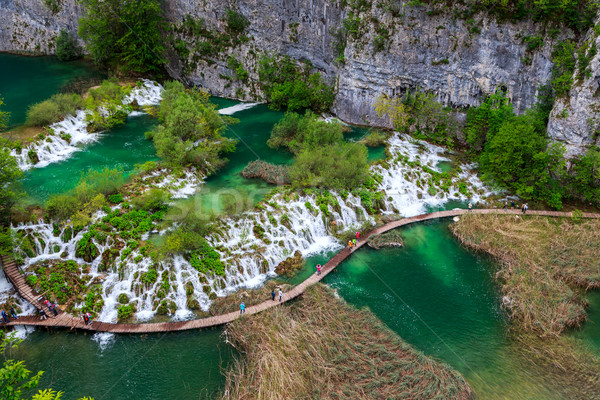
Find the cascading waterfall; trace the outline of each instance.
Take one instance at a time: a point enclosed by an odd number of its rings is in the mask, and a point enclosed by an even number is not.
[[[224,115],[231,115],[237,112],[249,109],[254,107],[260,104],[261,103],[240,103],[233,106],[228,107],[224,108],[218,110],[219,114]]]
[[[50,125],[47,136],[43,139],[37,141],[24,148],[19,152],[13,149],[10,154],[16,158],[18,166],[23,170],[27,170],[33,167],[39,168],[68,159],[75,152],[81,150],[82,146],[97,141],[101,132],[88,133],[87,129],[88,125],[86,121],[87,110],[78,110],[74,116],[67,116],[64,120]],[[123,101],[123,105],[135,103],[140,106],[156,105],[160,103],[163,89],[161,85],[153,81],[143,80],[142,85],[133,88],[131,92]],[[33,164],[29,156],[29,152],[35,152],[40,162]],[[139,113],[137,110],[132,113]]]
[[[435,190],[434,195],[428,190],[431,174],[422,169],[423,165],[437,172],[441,172],[438,167],[438,163],[451,160],[441,154],[448,152],[444,148],[414,139],[407,135],[396,133],[389,141],[389,150],[391,154],[387,168],[380,165],[373,166],[371,170],[383,177],[378,189],[385,192],[386,196],[384,213],[397,213],[405,217],[417,215],[426,212],[425,206],[441,206],[450,199],[467,200],[478,202],[494,192],[484,186],[474,171],[475,165],[462,165],[462,170],[457,177],[453,179],[452,184],[447,191]],[[468,190],[466,195],[458,186],[461,181]]]
[[[338,193],[330,192],[332,200],[323,208],[317,204],[317,196],[281,191],[260,204],[259,209],[219,220],[207,240],[219,253],[226,268],[226,277],[200,274],[182,255],[157,265],[137,248],[127,255],[120,248],[117,260],[121,267],[99,272],[102,253],[114,245],[109,236],[103,243],[93,238],[99,254],[90,264],[89,283],[101,284],[104,305],[97,319],[109,322],[116,322],[120,295],[124,295],[137,306],[136,318],[147,321],[156,315],[158,305],[166,304],[172,318],[178,320],[194,318],[193,309],[208,310],[213,295],[222,296],[243,287],[255,287],[274,274],[275,267],[298,249],[304,257],[340,249],[343,245],[333,236],[334,232],[352,231],[376,223],[363,206],[361,198],[352,194],[343,197]],[[372,167],[372,172],[380,176],[379,190],[385,193],[385,213],[397,213],[408,216],[424,212],[424,204],[440,205],[450,199],[481,199],[487,190],[472,172],[473,166],[463,166],[446,191],[437,189],[435,194],[427,188],[431,173],[427,170],[439,172],[437,163],[450,160],[442,154],[446,149],[396,134],[389,141],[390,159]],[[40,261],[56,259],[72,259],[83,265],[85,261],[76,257],[76,245],[88,230],[83,230],[67,241],[64,234],[66,228],[62,228],[59,234],[51,224],[40,222],[16,226],[15,230],[24,232],[35,245],[36,254],[25,259],[25,268]],[[170,175],[168,170],[159,170],[145,176],[146,190],[150,187],[165,187],[176,199],[190,196],[202,183],[194,171],[186,171],[176,176]],[[155,279],[143,281],[142,277],[154,270]],[[93,217],[97,221],[105,215],[101,212]],[[147,232],[142,239],[149,238]]]

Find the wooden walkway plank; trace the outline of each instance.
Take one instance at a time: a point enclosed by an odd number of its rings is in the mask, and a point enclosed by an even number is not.
[[[82,319],[62,311],[58,310],[59,314],[56,318],[49,310],[47,320],[40,320],[40,316],[22,316],[4,325],[20,325],[58,327],[102,332],[121,333],[152,333],[198,329],[222,325],[231,322],[240,317],[239,311],[195,320],[158,323],[120,324],[94,321],[86,325]],[[508,214],[521,215],[521,210],[487,209],[474,209],[470,211],[463,209],[455,209],[424,214],[392,221],[374,229],[365,235],[357,244],[356,248],[352,250],[346,247],[341,250],[324,265],[319,276],[315,273],[283,295],[281,302],[269,300],[246,308],[246,315],[252,315],[277,306],[300,296],[305,292],[307,288],[320,281],[332,271],[355,251],[365,245],[369,237],[383,233],[399,227],[423,221],[458,216],[468,213],[479,214]],[[15,288],[19,295],[39,309],[45,307],[39,300],[40,297],[27,282],[12,259],[6,256],[1,256],[0,260],[7,278]],[[554,217],[572,217],[572,213],[566,212],[528,210],[526,215],[532,215]],[[583,218],[600,218],[600,213],[583,213]]]

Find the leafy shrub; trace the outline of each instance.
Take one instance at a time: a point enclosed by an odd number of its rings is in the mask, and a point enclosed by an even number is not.
[[[160,0],[144,0],[132,2],[121,0],[81,0],[83,12],[79,20],[79,35],[86,43],[86,47],[96,63],[104,65],[117,64],[122,66],[124,70],[141,75],[162,73],[165,60],[165,52],[166,22]]]
[[[214,172],[224,165],[226,161],[221,156],[235,150],[235,141],[222,136],[223,131],[232,120],[220,117],[215,105],[209,102],[208,94],[195,90],[186,90],[179,81],[166,82],[159,114],[161,124],[152,131],[146,133],[146,137],[153,140],[158,155],[174,167],[179,167],[191,165],[201,168],[210,173]]]
[[[249,20],[242,14],[234,10],[228,8],[225,15],[226,19],[227,27],[229,31],[235,34],[239,34],[243,32],[250,24]]]
[[[563,41],[556,45],[552,54],[554,66],[552,78],[552,86],[557,97],[567,96],[573,83],[573,76],[575,69],[575,48],[573,42],[569,41]]]
[[[123,197],[121,193],[115,193],[117,194],[110,195],[109,194],[108,199],[111,203],[115,204],[119,204],[123,202]]]
[[[355,188],[360,186],[367,180],[369,175],[366,148],[363,144],[339,143],[310,150],[305,150],[297,156],[290,171],[291,183],[296,187],[312,187],[329,188],[338,190]]]
[[[99,131],[109,129],[119,125],[125,123],[127,116],[132,109],[130,105],[124,105],[123,101],[127,95],[131,92],[131,85],[121,86],[116,79],[104,80],[99,87],[94,89],[90,89],[88,97],[85,102],[86,114],[86,121],[88,124],[88,129],[92,131]]]
[[[147,192],[140,196],[133,199],[132,203],[136,208],[145,210],[150,211],[157,211],[166,209],[167,202],[169,201],[171,196],[169,192],[163,189],[152,188]]]
[[[77,41],[76,36],[67,31],[62,29],[56,39],[55,46],[55,50],[57,58],[62,61],[71,61],[80,58],[82,55],[82,50]]]
[[[118,318],[120,321],[130,319],[136,311],[136,308],[134,304],[120,304],[117,309],[118,313]]]
[[[306,62],[301,68],[288,56],[280,57],[273,57],[265,56],[259,62],[259,80],[262,88],[272,108],[277,109],[286,108],[291,111],[296,111],[306,109],[311,109],[317,112],[324,112],[330,110],[335,97],[334,85],[326,82],[319,72],[311,73],[312,66]]]
[[[291,112],[287,112],[282,120],[275,125],[271,133],[271,136],[267,143],[270,147],[275,148],[284,147],[296,154],[304,150],[309,150],[341,142],[343,141],[343,128],[341,124],[337,123],[330,123],[320,120],[318,116],[308,110],[304,116]]]
[[[59,121],[66,116],[74,114],[76,110],[83,107],[83,101],[80,95],[70,93],[60,93],[53,95],[50,99],[32,105],[28,108],[26,116],[26,124],[32,126],[46,126]]]

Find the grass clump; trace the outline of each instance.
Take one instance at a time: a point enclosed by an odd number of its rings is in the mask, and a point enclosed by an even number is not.
[[[227,381],[223,399],[276,399],[289,398],[292,392],[294,398],[346,399],[370,398],[390,399],[394,398],[427,399],[449,398],[456,399],[470,399],[473,395],[470,388],[460,374],[414,350],[367,310],[357,310],[334,297],[331,291],[320,285],[315,285],[307,290],[302,299],[288,306],[270,309],[250,318],[242,318],[230,324],[227,330],[229,340],[246,356],[237,361],[226,373]]]
[[[536,334],[541,337],[556,337],[568,328],[578,326],[586,319],[586,303],[582,295],[587,290],[600,287],[600,259],[597,252],[600,247],[600,221],[593,220],[577,223],[569,219],[556,220],[542,217],[517,218],[513,216],[493,215],[465,215],[455,224],[451,226],[452,231],[465,245],[492,255],[500,261],[500,268],[496,275],[502,283],[502,291],[508,301],[507,307],[510,316],[521,330]]]
[[[76,110],[82,108],[84,103],[80,95],[72,93],[58,93],[44,101],[31,105],[27,111],[26,118],[26,125],[33,126],[45,126],[59,121],[66,117],[66,116],[74,114]]]
[[[289,174],[289,168],[284,165],[277,165],[261,160],[255,160],[248,164],[241,173],[244,178],[259,178],[269,183],[280,185],[290,183]]]

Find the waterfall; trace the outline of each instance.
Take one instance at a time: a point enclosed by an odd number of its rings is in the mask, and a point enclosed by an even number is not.
[[[261,103],[240,103],[233,106],[228,107],[224,108],[218,110],[219,114],[224,115],[231,115],[237,112],[249,109],[254,107],[260,104]]]
[[[81,150],[84,145],[97,141],[101,132],[88,133],[86,120],[87,110],[78,110],[74,115],[68,116],[61,121],[50,125],[46,137],[35,142],[25,147],[18,153],[13,149],[10,154],[15,157],[19,168],[26,170],[33,167],[39,168],[68,159],[75,152]],[[132,89],[130,94],[123,101],[123,106],[135,102],[140,106],[156,105],[160,103],[163,88],[159,83],[144,79],[141,85]],[[39,160],[35,165],[29,158],[29,151],[35,152]],[[139,115],[138,110],[130,114]]]

